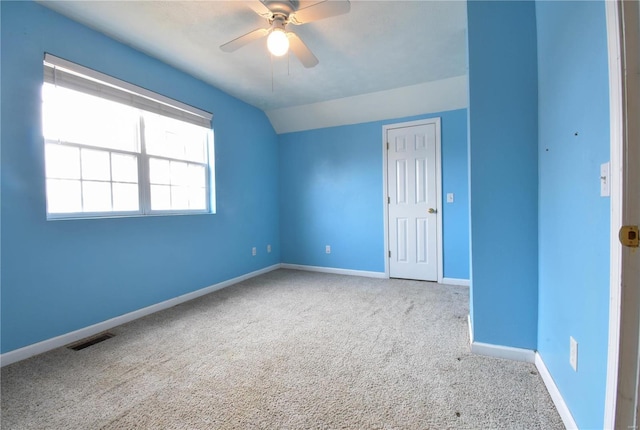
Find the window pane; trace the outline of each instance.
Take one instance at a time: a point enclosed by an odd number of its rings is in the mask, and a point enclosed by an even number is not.
[[[189,164],[188,175],[189,179],[188,181],[188,185],[194,187],[201,187],[206,186],[206,180],[205,167],[200,165]]]
[[[138,152],[138,135],[139,110],[122,104],[62,87],[57,87],[46,82],[43,86],[43,131],[45,138],[55,140],[134,152]]]
[[[138,183],[138,172],[137,157],[132,155],[128,155],[112,153],[111,155],[112,181]]]
[[[164,184],[169,185],[171,182],[171,176],[170,161],[151,158],[149,159],[150,177],[150,182],[154,184]]]
[[[188,169],[189,165],[187,163],[172,161],[171,164],[171,185],[189,185],[189,173]]]
[[[190,209],[206,210],[206,188],[198,188],[192,187],[188,189],[190,193],[189,197],[190,205],[189,203]]]
[[[105,151],[83,149],[81,150],[82,170],[82,178],[85,179],[109,181],[110,179],[110,156],[109,152]]]
[[[116,211],[135,211],[139,210],[139,203],[138,186],[135,184],[112,183],[113,193],[113,209]]]
[[[45,149],[45,154],[46,174],[47,178],[57,178],[80,179],[80,153],[78,148],[70,147],[57,144],[47,143]]]
[[[207,143],[207,138],[210,131],[208,129],[149,112],[143,111],[146,149],[149,154],[179,159],[204,163],[207,161],[206,153]]]
[[[57,140],[60,135],[60,124],[62,124],[61,115],[63,118],[62,112],[58,110],[56,105],[57,103],[56,89],[53,85],[45,83],[42,89],[42,113],[43,135],[46,139]]]
[[[166,210],[171,209],[171,200],[170,187],[162,185],[151,185],[151,210]]]
[[[190,161],[201,162],[205,163],[207,159],[206,152],[206,147],[207,143],[206,138],[203,134],[203,136],[196,136],[192,139],[187,140],[185,143],[185,158]]]
[[[103,182],[83,181],[82,187],[83,203],[83,212],[96,212],[111,211],[112,206],[111,203],[111,184],[108,182]]]
[[[187,187],[171,186],[171,197],[172,209],[189,209],[189,188]]]
[[[50,213],[66,213],[81,212],[82,208],[81,197],[81,189],[79,180],[67,180],[49,179],[46,181],[47,185],[47,211]]]

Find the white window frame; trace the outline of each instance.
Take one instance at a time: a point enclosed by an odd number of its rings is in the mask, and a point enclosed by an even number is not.
[[[139,152],[87,145],[79,143],[44,139],[44,145],[57,144],[82,149],[83,148],[117,154],[132,155],[137,158],[138,176],[138,199],[139,207],[137,211],[74,212],[50,213],[47,206],[47,219],[51,220],[140,216],[210,214],[215,213],[215,173],[213,131],[211,127],[212,114],[129,83],[46,53],[44,61],[44,82],[56,85],[123,104],[146,111],[203,127],[209,130],[206,143],[207,159],[205,163],[150,154],[146,150],[143,114],[140,114],[137,130]],[[149,169],[150,159],[160,159],[204,166],[206,189],[206,209],[179,209],[151,210],[151,184]],[[119,183],[111,178],[110,183]],[[80,178],[81,187],[84,180]]]

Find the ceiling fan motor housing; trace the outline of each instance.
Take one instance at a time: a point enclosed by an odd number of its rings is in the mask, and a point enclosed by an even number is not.
[[[296,1],[269,0],[268,0],[264,0],[264,5],[272,12],[274,20],[280,16],[284,17],[285,21],[288,20],[288,17],[297,10],[298,2]]]
[[[276,29],[280,29],[285,32],[285,26],[287,23],[286,17],[279,15],[273,17],[271,24],[272,26],[272,30]]]

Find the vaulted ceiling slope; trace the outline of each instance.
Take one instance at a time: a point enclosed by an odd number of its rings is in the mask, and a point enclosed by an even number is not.
[[[252,10],[247,1],[68,1],[40,0],[41,4],[182,70],[266,112],[277,133],[425,113],[424,109],[444,110],[466,106],[466,1],[374,1],[352,0],[350,13],[306,24],[293,28],[320,61],[316,67],[307,69],[292,55],[271,59],[264,39],[252,43],[232,53],[223,52],[218,46],[263,25],[265,21]],[[305,112],[305,117],[326,111],[330,107],[334,119],[325,117],[321,125],[307,119],[304,125],[289,119],[294,112]],[[352,111],[364,103],[385,105],[385,109],[351,118]],[[303,7],[318,1],[300,2]],[[442,98],[442,104],[433,98]]]

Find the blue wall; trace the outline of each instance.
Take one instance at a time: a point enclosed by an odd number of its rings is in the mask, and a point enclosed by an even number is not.
[[[609,199],[599,196],[599,167],[609,159],[608,69],[604,2],[495,2],[469,1],[468,5],[470,102],[469,113],[472,299],[475,341],[538,350],[580,428],[602,428],[604,416],[608,338],[609,264]],[[574,372],[569,364],[569,335],[579,342],[578,372]]]
[[[471,1],[467,3],[470,104],[469,109],[469,146],[471,243],[471,273],[474,340],[478,342],[531,349],[536,349],[537,313],[537,95],[535,6],[533,2],[511,2]]]
[[[206,84],[32,2],[1,2],[1,104],[1,142],[2,300],[1,305],[2,353],[59,335],[277,263],[280,259],[278,197],[278,158],[277,137],[264,113]],[[43,55],[45,51],[144,87],[214,113],[218,214],[212,215],[174,216],[60,221],[46,221],[45,204],[43,141],[41,136],[40,93],[43,76]],[[257,257],[251,256],[251,246],[258,246]],[[273,246],[272,254],[265,253],[267,243]]]
[[[608,67],[605,10],[603,2],[556,2],[536,3],[538,44],[539,104],[539,300],[538,350],[580,428],[603,428],[608,342],[609,273],[609,198],[600,197],[600,164],[609,161],[609,118]],[[569,363],[569,336],[573,336],[579,344],[578,372],[574,372]]]
[[[384,272],[385,255],[384,244],[384,230],[382,125],[424,118],[441,117],[443,193],[455,193],[455,203],[443,203],[443,245],[445,277],[468,279],[469,262],[468,245],[468,202],[466,109],[420,116],[299,132],[280,135],[280,197],[282,262],[286,263],[378,272]],[[325,245],[331,245],[331,254],[325,254]]]

